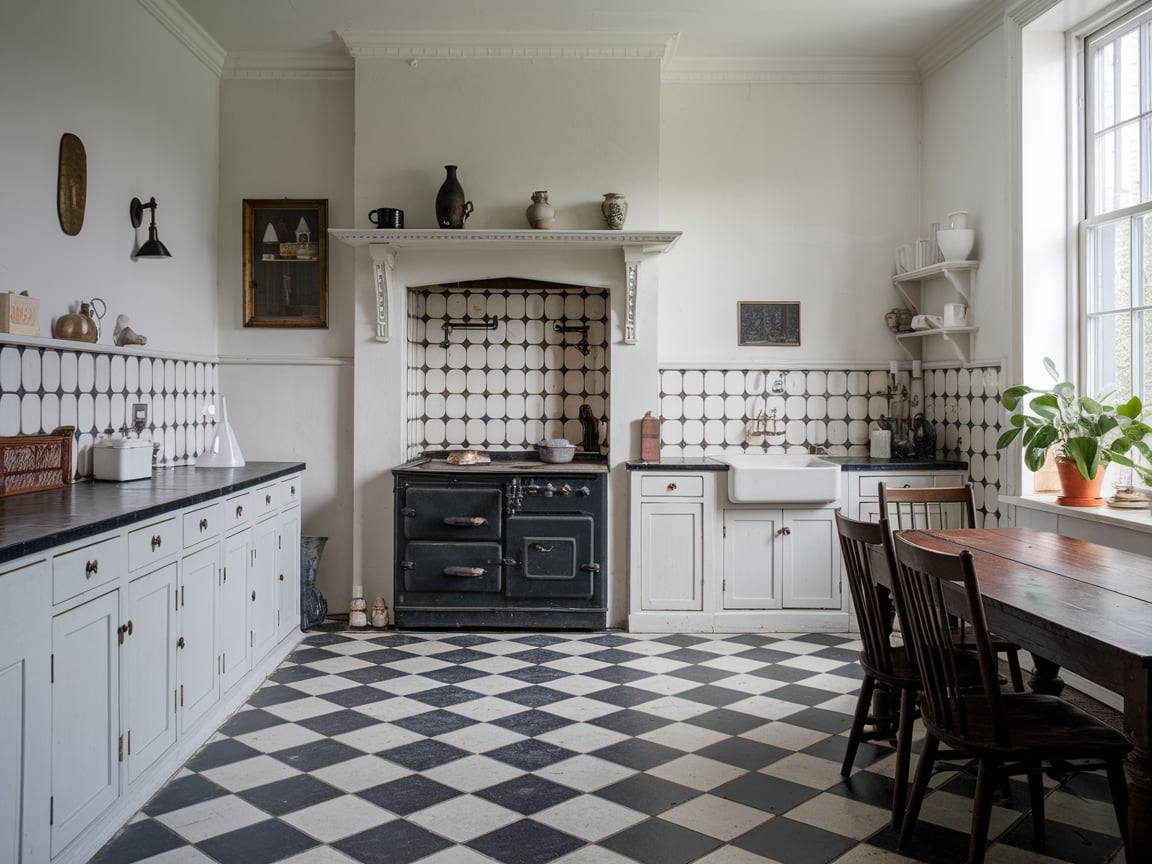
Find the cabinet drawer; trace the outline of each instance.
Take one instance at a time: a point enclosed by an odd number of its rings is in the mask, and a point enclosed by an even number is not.
[[[258,520],[277,510],[279,506],[278,484],[274,483],[261,486],[251,492],[252,513],[253,518]]]
[[[934,484],[934,477],[930,474],[915,475],[911,474],[894,474],[870,475],[863,475],[858,477],[858,496],[873,498],[878,496],[879,483],[884,483],[890,487],[923,488],[931,488]]]
[[[280,481],[279,488],[279,499],[283,508],[299,505],[302,495],[302,479],[300,475],[296,475]]]
[[[128,532],[128,566],[130,571],[134,571],[151,563],[165,558],[177,551],[180,542],[179,525],[174,517]]]
[[[661,473],[641,477],[640,489],[642,497],[702,497],[704,493],[704,478],[700,475],[665,474]]]
[[[205,540],[218,536],[222,528],[221,504],[214,503],[183,515],[183,540],[184,548],[189,548]]]
[[[238,526],[247,524],[252,515],[252,507],[250,503],[250,492],[244,492],[225,499],[223,506],[224,531],[228,531]]]
[[[117,579],[125,571],[126,553],[123,537],[116,536],[53,557],[53,604],[60,603],[89,589]]]

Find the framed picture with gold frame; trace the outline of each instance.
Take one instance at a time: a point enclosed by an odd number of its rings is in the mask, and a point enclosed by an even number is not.
[[[328,328],[328,203],[327,199],[243,199],[243,241],[244,327],[299,328]]]

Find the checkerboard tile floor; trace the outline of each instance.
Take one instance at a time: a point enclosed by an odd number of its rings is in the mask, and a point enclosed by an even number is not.
[[[863,744],[852,777],[841,778],[839,769],[860,676],[855,639],[841,634],[764,635],[506,634],[313,632],[163,789],[92,859],[94,864],[266,864],[271,861],[298,864],[546,864],[770,864],[964,862],[974,778],[962,772],[936,774],[911,849],[899,854],[888,822],[893,750],[882,744]],[[1121,861],[1123,853],[1103,776],[1079,773],[1061,785],[1048,780],[1045,856],[1032,852],[1026,784],[1013,782],[1012,796],[994,806],[988,864]]]

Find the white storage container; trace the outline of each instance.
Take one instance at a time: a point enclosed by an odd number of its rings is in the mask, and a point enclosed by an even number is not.
[[[153,444],[150,440],[117,438],[98,440],[93,447],[93,469],[95,480],[125,481],[151,478]]]

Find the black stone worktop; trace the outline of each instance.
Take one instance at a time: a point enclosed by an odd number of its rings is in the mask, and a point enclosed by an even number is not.
[[[245,467],[201,469],[185,466],[153,470],[152,478],[123,482],[81,481],[64,488],[0,497],[0,564],[59,545],[112,530],[304,470],[306,464],[298,462],[249,462]]]
[[[664,472],[689,470],[710,471],[727,471],[729,466],[712,458],[696,456],[698,457],[666,457],[657,462],[651,462],[638,460],[626,462],[627,471],[639,470],[655,472],[666,471]]]
[[[967,462],[955,460],[900,459],[885,459],[856,456],[832,456],[817,454],[820,459],[839,465],[843,471],[885,471],[898,472],[904,470],[967,470]],[[711,457],[667,457],[658,462],[630,461],[626,463],[627,470],[660,471],[678,471],[691,470],[714,471],[727,471],[730,466]]]

